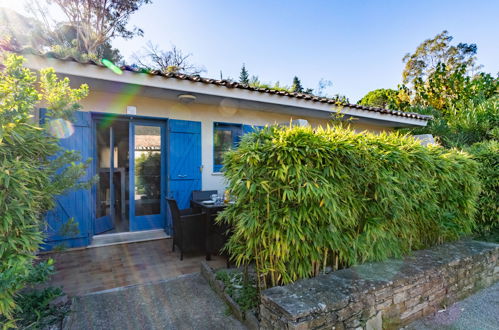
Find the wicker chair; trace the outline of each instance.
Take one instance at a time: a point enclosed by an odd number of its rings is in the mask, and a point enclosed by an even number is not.
[[[191,209],[179,210],[177,203],[174,199],[167,198],[168,204],[171,212],[173,223],[173,243],[172,250],[174,253],[176,245],[180,250],[180,260],[183,260],[183,254],[186,252],[198,250],[203,251],[205,250],[206,232],[205,215],[202,213],[193,213]]]
[[[193,204],[194,201],[201,202],[207,200],[211,200],[211,195],[219,193],[216,191],[218,190],[208,190],[204,191],[196,190],[197,191],[192,191],[192,198],[190,202],[190,205],[193,210],[193,211],[197,213],[201,211],[200,207],[194,203]]]
[[[198,190],[194,191],[192,191],[192,200],[196,201],[200,201],[211,200],[211,195],[215,194],[219,194],[217,190],[206,190],[204,191]]]

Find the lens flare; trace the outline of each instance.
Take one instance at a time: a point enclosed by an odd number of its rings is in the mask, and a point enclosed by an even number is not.
[[[57,119],[51,120],[48,124],[48,132],[53,136],[60,139],[67,138],[73,135],[74,131],[74,127],[72,123],[70,121],[59,118]]]
[[[237,101],[230,99],[225,98],[220,102],[219,113],[225,117],[231,117],[235,116],[238,111],[238,109],[239,105]]]
[[[106,59],[102,59],[102,64],[109,69],[114,73],[120,75],[123,73],[121,69],[112,62],[111,61]]]

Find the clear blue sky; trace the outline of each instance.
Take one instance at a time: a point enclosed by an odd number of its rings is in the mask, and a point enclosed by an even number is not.
[[[131,24],[144,29],[144,37],[126,41],[116,39],[113,43],[127,58],[150,40],[166,49],[175,44],[185,52],[193,54],[191,61],[206,68],[205,76],[218,77],[221,69],[225,77],[238,78],[243,61],[251,74],[257,74],[262,82],[275,81],[289,85],[294,75],[300,76],[304,86],[314,88],[322,77],[333,81],[333,87],[327,92],[345,94],[354,103],[368,91],[378,88],[393,88],[400,82],[403,65],[401,60],[405,53],[414,51],[419,43],[446,29],[454,36],[456,42],[472,42],[478,44],[478,58],[485,71],[495,73],[499,72],[499,1],[428,0],[406,1],[280,1],[162,0],[153,0],[153,4],[144,6],[132,16]]]

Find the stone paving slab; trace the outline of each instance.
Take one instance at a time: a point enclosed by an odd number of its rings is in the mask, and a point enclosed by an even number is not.
[[[445,311],[439,312],[429,317],[424,318],[414,322],[403,329],[408,330],[467,330],[471,329],[476,330],[499,330],[499,283],[496,284],[477,293],[467,298],[448,307]]]
[[[75,298],[75,302],[72,308],[74,312],[68,317],[63,329],[104,329],[108,330],[117,329],[123,330],[128,329],[246,329],[243,325],[231,315],[227,313],[227,307],[209,286],[205,279],[198,273],[183,276],[173,279],[151,284],[145,284],[105,291]]]
[[[181,262],[179,251],[172,252],[172,239],[159,239],[157,240],[72,250],[61,252],[53,252],[43,255],[42,258],[54,258],[56,273],[52,276],[48,285],[62,287],[63,291],[71,297],[132,285],[162,281],[184,275],[199,272],[200,263],[205,260],[205,254],[186,254]],[[212,261],[208,262],[211,267],[216,268],[225,267],[226,261],[224,257],[218,256],[212,256]]]

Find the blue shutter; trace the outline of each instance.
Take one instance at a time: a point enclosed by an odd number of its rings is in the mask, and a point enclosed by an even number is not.
[[[201,122],[175,120],[168,120],[169,139],[168,158],[169,159],[168,174],[168,196],[175,199],[180,209],[189,208],[192,191],[201,189]],[[169,220],[169,228],[171,223]]]
[[[245,134],[252,133],[254,131],[255,127],[251,125],[243,125],[243,134]]]
[[[51,249],[57,246],[63,246],[69,248],[90,245],[91,222],[93,218],[93,202],[91,194],[91,188],[87,189],[73,190],[65,194],[56,198],[56,207],[45,215],[45,219],[47,223],[45,249]],[[83,161],[92,157],[92,152],[91,143],[92,139],[91,128],[91,117],[89,112],[75,112],[73,122],[74,132],[70,137],[59,139],[59,145],[65,150],[74,150],[79,152]],[[78,228],[78,232],[72,231],[68,231],[68,222],[72,218]],[[80,180],[87,181],[92,177],[90,165],[87,171],[87,174]],[[42,123],[48,118],[45,118],[45,111],[41,108],[40,115],[40,120]]]
[[[247,125],[243,125],[243,134],[251,133],[255,131],[256,130],[264,128],[264,126]]]

